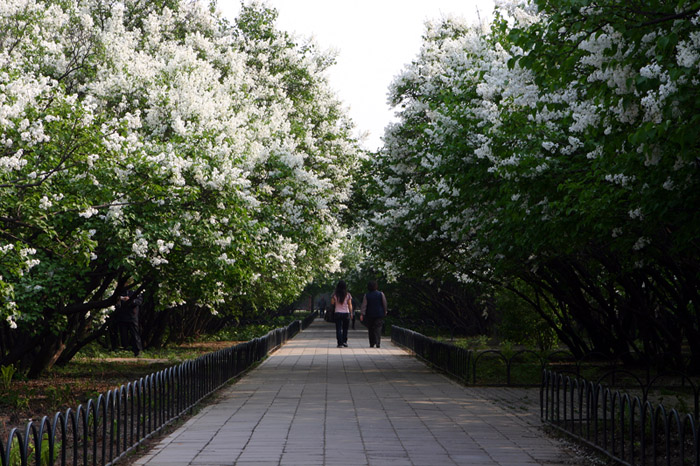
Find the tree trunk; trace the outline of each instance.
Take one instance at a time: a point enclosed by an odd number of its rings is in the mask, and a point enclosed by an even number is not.
[[[62,353],[66,346],[61,335],[55,335],[49,331],[45,331],[41,338],[42,344],[38,347],[38,351],[34,356],[27,375],[30,378],[37,378],[46,370],[52,367]]]

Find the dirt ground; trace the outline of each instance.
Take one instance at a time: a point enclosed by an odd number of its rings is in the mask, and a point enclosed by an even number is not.
[[[145,357],[117,357],[77,358],[65,367],[52,369],[39,379],[23,379],[19,377],[12,380],[9,391],[0,384],[0,439],[6,440],[11,428],[18,428],[23,432],[28,420],[40,420],[45,416],[52,418],[56,412],[64,411],[68,408],[75,409],[89,400],[121,386],[180,363],[177,358],[148,357],[147,351]],[[179,346],[178,350],[195,350],[187,352],[192,357],[232,346],[239,342],[224,341],[220,342],[209,342],[187,343]]]

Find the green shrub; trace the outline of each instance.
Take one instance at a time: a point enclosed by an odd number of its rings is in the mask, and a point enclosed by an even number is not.
[[[2,381],[3,387],[5,391],[9,390],[11,385],[12,379],[16,372],[16,368],[12,365],[3,366],[0,367],[0,377]]]
[[[502,292],[497,295],[497,306],[500,312],[500,318],[495,330],[500,339],[510,341],[514,344],[537,348],[541,350],[548,350],[558,345],[558,339],[555,330],[536,311],[510,292]]]

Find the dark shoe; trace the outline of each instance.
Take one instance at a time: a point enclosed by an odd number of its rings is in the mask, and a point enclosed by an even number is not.
[[[375,346],[378,348],[380,348],[380,345],[378,344]]]
[[[376,346],[373,344],[369,346],[371,347],[369,348],[373,348]]]
[[[343,343],[342,346],[344,347],[348,347],[348,344],[347,343]]]

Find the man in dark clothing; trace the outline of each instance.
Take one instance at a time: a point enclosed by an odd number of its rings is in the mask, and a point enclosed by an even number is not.
[[[365,294],[361,307],[361,313],[360,320],[367,326],[368,331],[370,347],[375,347],[380,348],[382,328],[387,311],[387,302],[384,293],[377,290],[377,281],[370,281],[368,284],[368,293]]]
[[[130,344],[135,356],[138,356],[142,350],[142,342],[140,336],[138,320],[139,310],[143,302],[142,297],[136,294],[134,290],[128,290],[120,296],[116,306],[115,318],[121,342],[121,347],[125,348]]]

